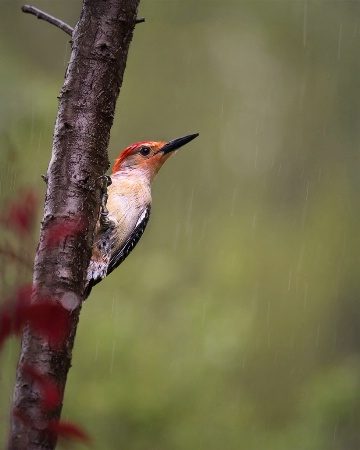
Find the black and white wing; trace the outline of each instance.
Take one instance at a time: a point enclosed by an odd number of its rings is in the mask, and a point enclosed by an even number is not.
[[[89,296],[93,286],[97,284],[121,264],[136,246],[144,232],[150,217],[151,207],[149,204],[141,213],[133,229],[125,240],[117,247],[119,240],[119,236],[115,228],[112,227],[102,233],[100,238],[94,245],[94,252],[88,269],[87,280],[85,291],[85,299]]]
[[[107,275],[108,275],[123,262],[135,247],[139,241],[145,230],[149,220],[151,209],[150,205],[144,209],[139,218],[134,228],[128,237],[121,246],[112,253],[110,259],[109,264],[107,270]]]

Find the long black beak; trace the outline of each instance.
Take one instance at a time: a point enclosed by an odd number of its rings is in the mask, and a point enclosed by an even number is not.
[[[199,133],[194,133],[196,134],[192,134],[179,138],[170,141],[163,146],[160,151],[164,154],[166,154],[176,150],[188,143],[194,139],[198,136],[199,136]]]

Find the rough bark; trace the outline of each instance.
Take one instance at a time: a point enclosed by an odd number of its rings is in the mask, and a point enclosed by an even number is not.
[[[61,344],[55,347],[34,331],[27,328],[23,332],[21,350],[17,370],[13,401],[8,448],[12,450],[54,449],[57,441],[57,435],[50,426],[59,421],[67,375],[71,364],[72,350],[81,307],[86,269],[90,260],[93,235],[100,205],[100,185],[96,180],[108,170],[107,146],[114,115],[115,106],[122,82],[129,46],[136,21],[137,9],[140,0],[84,0],[81,15],[72,35],[72,52],[59,98],[59,105],[54,134],[52,153],[47,175],[47,190],[39,243],[34,265],[34,288],[32,301],[36,303],[39,299],[50,298],[59,303],[70,325],[69,332]],[[39,388],[23,368],[30,365],[50,378],[61,394],[61,402],[51,411],[43,409]]]

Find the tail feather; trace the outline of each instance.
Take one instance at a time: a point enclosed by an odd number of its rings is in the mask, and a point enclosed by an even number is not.
[[[89,296],[93,287],[94,286],[104,279],[107,273],[107,264],[103,261],[100,262],[96,260],[91,260],[89,266],[87,274],[87,278],[86,282],[87,282],[84,293],[84,300],[86,300]]]

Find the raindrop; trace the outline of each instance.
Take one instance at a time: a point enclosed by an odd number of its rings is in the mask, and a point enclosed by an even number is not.
[[[68,50],[69,44],[67,43],[65,47],[64,62],[64,66],[67,66],[68,56]]]
[[[318,177],[318,182],[319,184],[321,180],[322,170],[323,169],[319,168]]]
[[[342,245],[342,249],[341,253],[343,259],[344,258],[346,250],[347,236],[347,230],[346,225],[345,223],[343,233]]]
[[[174,236],[173,245],[173,250],[177,250],[176,249],[178,246],[180,235],[180,225],[178,221],[176,224],[176,226],[173,235]]]
[[[306,311],[307,307],[308,293],[308,283],[306,282],[304,286],[304,308]]]
[[[202,326],[204,326],[205,320],[206,311],[207,307],[207,303],[205,302],[203,302],[202,315]]]
[[[272,169],[274,165],[275,160],[275,156],[273,154],[270,167]]]
[[[114,373],[113,372],[114,360],[115,350],[115,346],[116,342],[117,341],[113,340],[112,351],[111,355],[110,370],[110,374]]]
[[[252,228],[254,229],[255,228],[256,214],[254,214],[252,224]]]
[[[194,190],[192,190],[190,200],[187,216],[185,228],[186,230],[186,234],[189,234],[191,230],[191,217],[193,209]]]
[[[304,254],[305,249],[305,245],[303,243],[300,250],[300,251],[298,263],[297,270],[297,274],[301,274],[300,273],[302,269]]]
[[[323,134],[322,132],[323,137],[325,137],[327,133],[327,122],[328,121],[324,120],[323,129]]]
[[[339,29],[338,47],[338,51],[337,58],[339,62],[340,59],[341,46],[342,36],[342,24],[341,22]]]
[[[230,216],[232,217],[234,215],[235,207],[236,202],[238,193],[238,188],[235,188],[233,192],[231,208]]]
[[[317,328],[316,343],[316,347],[320,346],[319,345],[320,334],[320,330],[321,326],[319,321]]]
[[[225,115],[224,114],[224,97],[221,104],[221,116]]]
[[[303,45],[304,49],[306,47],[307,31],[307,1],[305,1],[304,4],[303,25]]]
[[[338,429],[339,418],[338,416],[334,429],[333,439],[335,443],[337,431]]]
[[[274,355],[274,364],[276,364],[278,360],[279,351],[277,350]]]
[[[31,119],[30,136],[30,145],[31,147],[33,143],[34,127],[34,118],[35,114],[34,107],[32,108]]]
[[[308,201],[309,187],[310,180],[308,180],[307,186],[306,197],[305,202],[307,202]]]
[[[333,351],[336,351],[337,338],[337,334],[336,329],[334,333],[333,344]]]
[[[38,156],[40,156],[41,143],[42,139],[42,134],[40,131],[39,135],[38,148]]]
[[[291,283],[292,273],[292,269],[291,265],[289,270],[288,285],[288,291],[290,291]]]

